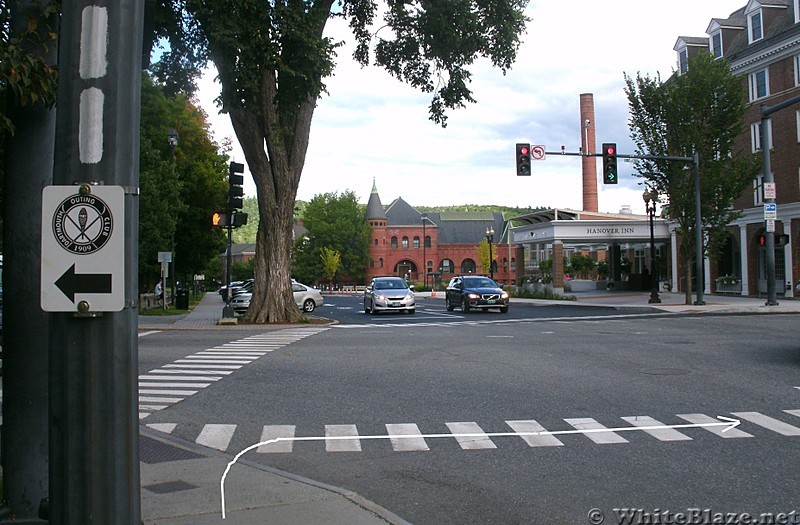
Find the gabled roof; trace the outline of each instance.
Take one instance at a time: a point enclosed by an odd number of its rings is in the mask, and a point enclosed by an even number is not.
[[[385,209],[385,215],[388,219],[388,225],[392,226],[413,225],[420,225],[422,220],[420,213],[400,197],[398,197]]]
[[[679,36],[673,48],[674,52],[685,47],[708,47],[708,37],[699,37],[683,36]]]

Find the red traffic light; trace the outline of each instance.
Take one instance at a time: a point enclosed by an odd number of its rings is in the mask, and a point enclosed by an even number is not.
[[[531,152],[530,151],[528,146],[522,146],[520,149],[520,155],[527,155]]]
[[[615,150],[615,146],[609,145],[606,150],[607,155],[615,155],[616,151]]]

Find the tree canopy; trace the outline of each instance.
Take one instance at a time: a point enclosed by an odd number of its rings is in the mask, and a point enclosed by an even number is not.
[[[388,0],[381,10],[376,0],[218,0],[210,3],[199,0],[163,0],[157,17],[160,35],[170,39],[170,47],[152,69],[163,82],[177,86],[193,77],[180,71],[201,67],[207,59],[214,61],[222,87],[219,101],[222,111],[228,113],[256,184],[259,208],[254,295],[245,322],[281,322],[298,320],[301,315],[292,298],[290,283],[291,231],[295,197],[305,160],[313,113],[327,77],[333,74],[335,53],[340,44],[325,35],[326,23],[335,16],[347,20],[356,42],[353,58],[362,65],[375,64],[406,83],[432,95],[429,111],[431,120],[445,126],[447,111],[474,100],[469,85],[471,78],[470,67],[482,56],[505,73],[513,63],[527,19],[522,12],[528,0],[447,1],[416,3]]]
[[[358,203],[354,192],[346,191],[342,193],[328,193],[317,195],[306,205],[304,213],[304,226],[308,230],[304,237],[296,240],[294,256],[293,276],[302,282],[319,283],[326,274],[322,257],[326,250],[339,252],[341,262],[338,275],[343,275],[355,282],[363,281],[369,258],[369,244],[371,236],[371,230]]]
[[[631,117],[630,122],[631,135],[639,155],[691,157],[696,151],[699,158],[700,190],[702,227],[708,240],[703,248],[705,254],[713,257],[717,254],[718,240],[725,226],[739,215],[731,206],[752,181],[758,170],[758,159],[737,145],[736,140],[744,128],[745,94],[742,79],[733,76],[725,59],[715,59],[709,53],[701,52],[689,62],[688,72],[681,75],[674,75],[665,82],[658,77],[625,77]],[[695,196],[693,166],[684,162],[661,160],[638,160],[635,167],[647,187],[656,191],[664,200],[663,215],[679,224],[680,251],[686,263],[687,282],[691,282],[691,260],[695,250]],[[687,302],[692,291],[687,288]]]

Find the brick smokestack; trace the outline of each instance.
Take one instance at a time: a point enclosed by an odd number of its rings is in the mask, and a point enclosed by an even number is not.
[[[586,154],[596,154],[595,116],[593,97],[593,93],[580,94],[580,124],[582,151]],[[583,206],[583,211],[598,212],[597,176],[596,157],[582,157]]]

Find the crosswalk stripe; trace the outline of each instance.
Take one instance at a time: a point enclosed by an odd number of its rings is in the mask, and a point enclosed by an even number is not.
[[[143,412],[139,412],[139,419],[143,419],[149,416],[151,414],[149,413]]]
[[[145,374],[139,376],[139,380],[157,380],[180,381],[209,381],[213,382],[221,379],[221,377],[213,376],[179,376]]]
[[[268,441],[277,438],[293,438],[295,435],[295,425],[265,425],[263,428],[260,442]],[[293,449],[293,441],[282,441],[274,443],[260,445],[256,450],[257,453],[291,453]]]
[[[195,369],[202,369],[207,368],[213,363],[207,363],[203,364],[170,364],[164,365],[164,368],[179,369],[186,369],[193,370],[195,374],[199,372]],[[237,370],[242,367],[239,365],[213,365],[214,368],[224,369]],[[215,373],[213,372],[203,372],[206,373]]]
[[[150,396],[140,396],[139,399],[140,402],[159,403],[174,404],[184,399],[182,398],[158,397]]]
[[[226,450],[232,438],[237,425],[219,424],[206,424],[196,439],[195,442],[201,445],[223,451]]]
[[[193,368],[188,370],[184,369],[160,369],[152,371],[161,374],[194,374],[217,375],[227,375],[231,374],[234,370],[198,370]]]
[[[395,451],[427,451],[429,449],[417,425],[413,424],[385,424],[386,428],[389,435],[392,446]],[[410,437],[393,437],[395,436],[412,436]]]
[[[326,440],[326,452],[357,452],[361,451],[361,443],[358,437],[358,431],[356,425],[325,425],[325,433],[326,437],[335,437],[339,438],[352,436],[354,439],[346,439]]]
[[[168,405],[156,405],[144,404],[140,404],[139,406],[139,410],[156,411],[161,410],[167,408]]]
[[[598,444],[605,444],[628,443],[626,439],[613,432],[610,431],[606,432],[598,432],[584,433],[584,435],[593,441]],[[580,431],[605,429],[608,428],[591,418],[569,418],[564,420],[576,429]]]
[[[754,436],[737,428],[733,428],[724,432],[721,431],[726,427],[716,426],[712,426],[710,427],[699,427],[720,437],[728,439],[731,438],[749,438]],[[701,424],[718,423],[721,421],[708,415],[695,413],[696,414],[677,414],[678,417],[687,421],[693,424]]]
[[[800,435],[800,428],[788,424],[784,422],[762,414],[757,412],[733,412],[732,414],[737,417],[747,420],[755,424],[786,436],[796,436]]]
[[[170,423],[152,423],[145,426],[164,433],[171,434],[174,430],[178,424]]]
[[[249,364],[252,360],[241,360],[229,359],[209,358],[193,357],[189,359],[180,359],[173,362],[178,363],[189,364],[187,363],[199,364],[202,366],[207,366],[211,365],[216,366],[240,365]]]
[[[171,390],[149,389],[143,389],[139,388],[139,394],[152,395],[171,395],[190,396],[198,392],[195,390]]]
[[[171,387],[176,388],[180,387],[197,388],[204,388],[211,385],[211,383],[188,383],[172,382],[141,382],[141,380],[138,384],[140,388],[145,387],[164,387],[168,388]],[[142,392],[140,389],[140,393]]]
[[[496,449],[497,447],[479,425],[473,422],[447,422],[446,424],[462,449],[467,450],[490,449]]]
[[[539,436],[533,435],[521,435],[520,437],[531,447],[558,446],[564,446],[563,442],[551,435],[543,435]],[[546,432],[546,429],[534,420],[514,420],[505,422],[516,432],[523,433]]]
[[[800,410],[784,410],[784,412],[788,413],[795,416],[800,417]]]
[[[683,441],[692,440],[692,438],[674,429],[644,429],[643,431],[662,441]],[[649,416],[629,416],[620,418],[637,427],[664,426],[663,423]]]

